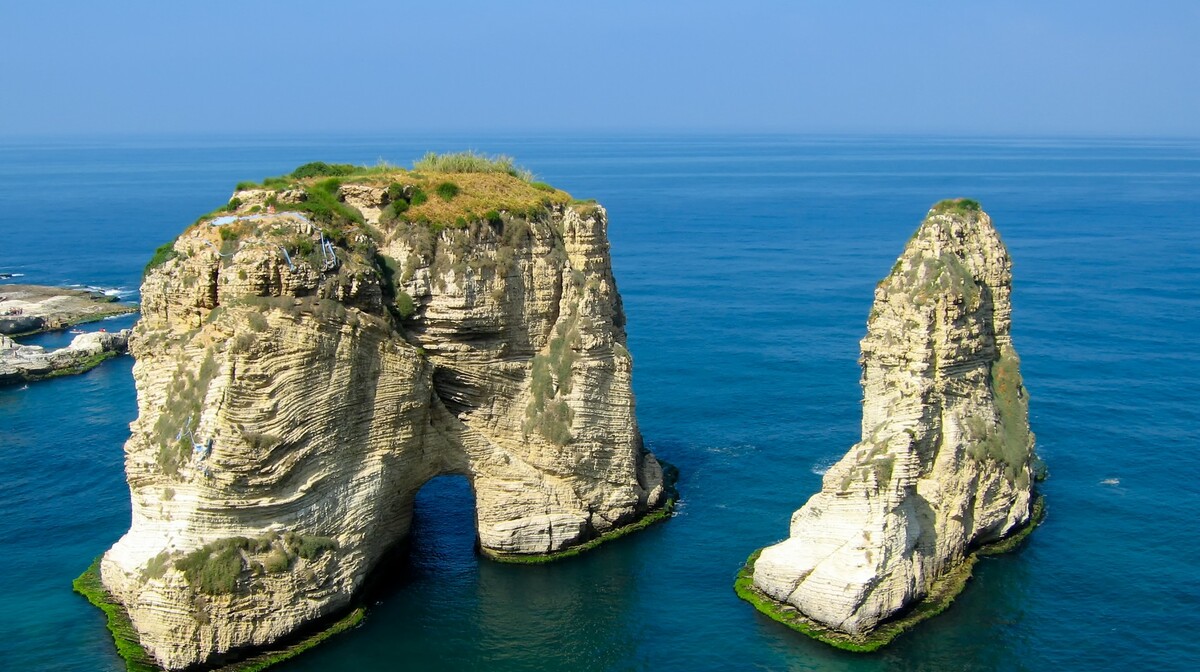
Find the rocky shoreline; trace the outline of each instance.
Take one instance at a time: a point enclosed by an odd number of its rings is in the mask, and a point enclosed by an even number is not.
[[[86,372],[106,360],[126,353],[131,329],[125,329],[118,332],[91,332],[76,336],[67,347],[49,351],[39,346],[22,345],[5,336],[0,335],[0,386],[31,382],[56,377]]]
[[[117,298],[97,291],[34,285],[12,284],[0,286],[0,386],[18,384],[86,372],[106,360],[127,352],[130,329],[113,332],[100,331],[88,333],[79,332],[67,347],[51,350],[39,346],[21,344],[11,338],[64,329],[79,324],[137,312],[137,306],[118,302]]]
[[[100,320],[112,316],[134,313],[138,311],[138,306],[119,302],[118,297],[110,296],[98,291],[27,284],[0,284],[0,335],[16,337],[64,329],[78,324]]]

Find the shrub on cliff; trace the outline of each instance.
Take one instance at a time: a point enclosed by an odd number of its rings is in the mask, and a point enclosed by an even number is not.
[[[324,162],[319,161],[307,163],[294,170],[290,175],[293,179],[301,179],[313,177],[329,177],[346,176],[359,172],[360,168],[351,164],[328,164]]]
[[[174,240],[160,246],[156,249],[152,257],[144,268],[143,277],[145,277],[150,271],[168,261],[178,256],[174,249]]]
[[[344,225],[351,222],[361,224],[365,221],[358,210],[339,201],[337,194],[342,182],[336,178],[331,178],[317,183],[305,189],[306,199],[298,203],[288,205],[289,209],[307,212],[314,221],[325,224]]]
[[[435,190],[438,196],[446,201],[450,201],[458,194],[460,189],[455,183],[447,181],[438,184]]]

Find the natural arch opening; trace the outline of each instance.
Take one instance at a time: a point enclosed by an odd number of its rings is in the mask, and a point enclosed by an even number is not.
[[[408,535],[406,569],[412,572],[414,579],[436,572],[444,581],[448,577],[474,572],[478,565],[475,493],[468,479],[460,475],[445,475],[431,478],[417,492],[414,499],[412,524]]]

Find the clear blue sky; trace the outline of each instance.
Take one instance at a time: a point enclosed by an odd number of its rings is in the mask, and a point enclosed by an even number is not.
[[[0,0],[0,134],[186,132],[489,130],[710,130],[877,133],[1135,135],[1200,136],[1200,0],[1089,1],[1017,0],[972,1],[820,0],[714,2],[521,0],[474,2],[329,1],[79,2]]]

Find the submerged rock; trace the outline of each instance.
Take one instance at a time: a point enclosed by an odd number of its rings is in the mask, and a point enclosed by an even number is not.
[[[144,647],[167,669],[211,664],[287,637],[306,625],[345,611],[378,561],[409,533],[415,492],[434,475],[463,474],[475,490],[479,545],[489,556],[524,557],[563,551],[634,522],[666,501],[661,467],[643,447],[635,417],[623,312],[609,260],[605,210],[593,204],[574,204],[565,193],[502,173],[443,174],[375,173],[333,181],[302,180],[239,192],[221,217],[203,218],[157,255],[142,285],[143,315],[131,340],[139,413],[124,449],[133,510],[131,529],[101,560],[103,584],[126,609]]]
[[[1027,399],[1010,333],[1011,261],[988,216],[971,200],[941,202],[932,209],[886,278],[877,287],[861,354],[863,401],[862,440],[824,475],[822,489],[792,516],[789,539],[764,549],[753,565],[753,588],[774,602],[792,607],[816,626],[861,639],[887,619],[927,597],[938,581],[962,565],[975,548],[1002,539],[1031,522],[1033,439],[1028,426]]]

